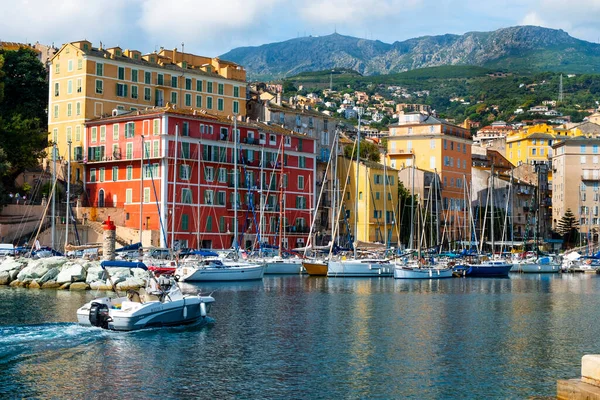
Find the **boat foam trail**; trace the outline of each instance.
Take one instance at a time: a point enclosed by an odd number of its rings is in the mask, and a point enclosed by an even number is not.
[[[75,323],[45,323],[47,324],[6,326],[0,327],[0,365],[12,362],[29,355],[37,354],[43,352],[75,347],[84,344],[101,339],[109,333],[99,329],[82,327]]]

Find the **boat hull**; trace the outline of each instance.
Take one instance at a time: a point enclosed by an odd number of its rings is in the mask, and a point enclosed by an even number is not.
[[[302,262],[282,261],[275,261],[271,262],[268,262],[265,264],[266,268],[264,274],[293,274],[297,275],[303,272],[302,266],[303,266]]]
[[[453,277],[453,273],[452,269],[448,268],[445,269],[427,268],[396,267],[394,270],[394,279],[434,279],[449,278]]]
[[[263,278],[265,267],[264,265],[254,265],[252,266],[222,266],[218,267],[210,266],[205,267],[203,266],[197,268],[189,266],[180,267],[176,272],[180,281],[201,281],[205,282],[226,281],[237,281],[258,280]]]
[[[561,270],[561,265],[555,264],[548,264],[526,263],[516,264],[515,266],[516,268],[511,269],[512,272],[527,273],[557,273]]]
[[[470,264],[466,265],[466,275],[473,277],[497,277],[508,276],[508,274],[513,265],[508,263],[498,263],[494,264]]]
[[[387,262],[380,262],[368,260],[351,260],[347,261],[343,260],[344,261],[330,261],[328,264],[328,268],[327,277],[389,277],[393,276],[394,270],[394,265]]]
[[[302,265],[308,275],[313,276],[327,276],[328,268],[328,264],[326,263],[314,262],[308,262],[304,261]]]

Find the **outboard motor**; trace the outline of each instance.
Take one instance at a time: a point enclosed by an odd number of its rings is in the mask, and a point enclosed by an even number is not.
[[[111,319],[109,315],[109,307],[105,304],[96,302],[92,302],[90,309],[89,315],[89,319],[92,326],[100,327],[104,329],[108,329],[108,324]]]

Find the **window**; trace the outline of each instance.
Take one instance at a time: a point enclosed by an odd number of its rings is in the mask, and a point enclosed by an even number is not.
[[[182,125],[182,136],[189,136],[189,122],[183,122]]]
[[[198,95],[196,95],[196,106],[197,108],[201,108],[202,106],[202,96]]]
[[[584,145],[580,145],[580,151],[581,153],[585,153],[586,151],[586,146]]]
[[[532,155],[535,156],[537,152],[535,151],[538,149],[534,148],[532,150]]]
[[[112,180],[116,182],[117,180],[118,182],[118,172],[119,168],[117,166],[113,166],[115,167],[112,167]]]
[[[233,88],[233,97],[240,97],[239,94],[239,87],[235,86]]]
[[[214,200],[213,195],[213,191],[211,190],[205,190],[204,195],[204,204],[211,205],[213,204]]]
[[[97,63],[96,66],[96,75],[99,76],[103,76],[103,64],[101,63]]]
[[[225,205],[226,198],[226,194],[224,191],[220,191],[218,192],[217,193],[217,205]]]
[[[191,169],[190,165],[185,164],[181,164],[183,165],[180,165],[179,174],[179,178],[183,180],[190,180],[191,176]]]
[[[71,142],[72,140],[72,129],[71,127],[67,127],[66,130],[66,134],[67,142]]]
[[[90,169],[90,182],[96,182],[96,170],[97,169],[94,168]]]
[[[144,71],[144,83],[147,84],[151,84],[151,72],[146,71],[145,73]]]
[[[239,102],[237,101],[233,101],[233,112],[234,114],[238,114],[239,112]]]
[[[205,177],[205,180],[210,182],[214,181],[214,168],[212,167],[205,167],[204,173]]]
[[[93,143],[97,142],[97,127],[92,127],[91,130],[91,142]]]
[[[116,85],[116,95],[120,97],[126,97],[127,95],[128,89],[127,91],[128,87],[126,84],[118,83]]]
[[[135,123],[133,122],[127,122],[125,125],[125,138],[133,138],[135,133]]]
[[[73,90],[73,84],[72,80],[68,80],[67,83],[67,94],[72,94]]]
[[[191,90],[192,88],[192,79],[190,78],[186,78],[185,81],[185,89],[187,90]]]
[[[131,73],[131,81],[136,82],[138,82],[138,70],[133,70],[132,68]]]
[[[163,85],[164,87],[164,75],[162,74],[157,74],[157,85]]]
[[[306,168],[306,157],[304,156],[299,156],[298,159],[298,164],[299,168]]]
[[[154,140],[153,143],[153,152],[152,156],[155,158],[158,158],[160,153],[159,142],[158,140]]]
[[[67,103],[67,115],[68,117],[72,116],[72,103]]]
[[[55,82],[54,87],[54,96],[57,97],[58,97],[60,92],[59,87],[59,83],[57,82]]]
[[[128,180],[132,180],[133,170],[133,166],[127,166],[126,171],[126,179]]]
[[[118,67],[118,79],[123,80],[125,79],[125,68],[123,67]]]
[[[151,154],[150,152],[151,146],[151,142],[149,141],[144,141],[143,152],[142,157],[145,158],[149,158]]]
[[[177,102],[177,92],[173,92],[175,91],[171,92],[171,103],[176,104]]]
[[[76,114],[77,116],[81,115],[81,102],[76,102]]]
[[[206,100],[206,108],[208,109],[212,109],[213,107],[213,101],[212,97],[207,97]]]
[[[145,89],[144,87],[144,100],[147,101],[151,101],[151,88],[146,87]]]
[[[304,188],[304,176],[298,176],[298,188],[299,190],[303,190]]]
[[[586,156],[580,156],[580,163],[582,164],[586,164]]]
[[[181,157],[184,159],[189,159],[190,157],[190,143],[186,142],[182,142],[184,143],[181,143]]]
[[[192,194],[191,190],[187,188],[183,188],[182,191],[181,198],[181,202],[185,204],[192,204],[193,202]]]
[[[106,125],[105,127],[104,125],[100,127],[100,142],[105,142],[106,140]]]
[[[224,183],[227,182],[227,172],[226,168],[219,168],[218,176],[218,180],[220,183]]]
[[[132,202],[132,189],[126,189],[126,197],[125,204],[131,204]]]
[[[203,81],[199,80],[197,80],[196,83],[196,91],[197,91],[201,92],[203,87]]]
[[[82,69],[83,61],[82,59],[78,59],[78,62],[77,69],[80,70]]]
[[[150,189],[149,187],[145,187],[143,193],[143,202],[146,203],[150,203],[151,200]]]
[[[76,127],[75,141],[78,142],[82,141],[81,140],[81,127],[82,126],[78,125]]]
[[[126,146],[126,159],[128,159],[129,160],[133,158],[133,143],[127,143]]]
[[[105,180],[105,168],[103,167],[99,169],[99,182],[104,182]]]
[[[213,82],[207,82],[206,88],[208,93],[213,93]]]
[[[177,76],[172,76],[171,79],[171,85],[173,88],[177,88],[178,86],[178,80]]]
[[[103,92],[103,81],[101,80],[97,80],[96,79],[95,84],[96,82],[95,89],[96,94],[102,94]]]
[[[134,99],[138,99],[138,88],[139,87],[131,85],[131,98]]]
[[[187,107],[191,107],[192,103],[192,95],[188,93],[186,93],[184,98],[185,106]]]
[[[305,209],[306,207],[306,198],[302,196],[297,196],[296,201],[296,208],[299,209]]]

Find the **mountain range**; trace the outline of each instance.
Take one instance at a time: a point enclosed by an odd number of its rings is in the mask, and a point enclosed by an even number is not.
[[[600,73],[600,45],[575,38],[564,31],[534,26],[516,26],[489,32],[469,32],[462,35],[447,34],[436,36],[424,36],[390,44],[379,41],[356,38],[335,33],[327,36],[301,37],[281,42],[266,44],[260,46],[235,48],[219,57],[238,63],[246,68],[249,79],[281,79],[306,71],[315,71],[339,68],[352,69],[364,75],[378,75],[401,72],[426,67],[449,65],[473,65],[514,72],[531,72],[552,71],[570,73]]]

